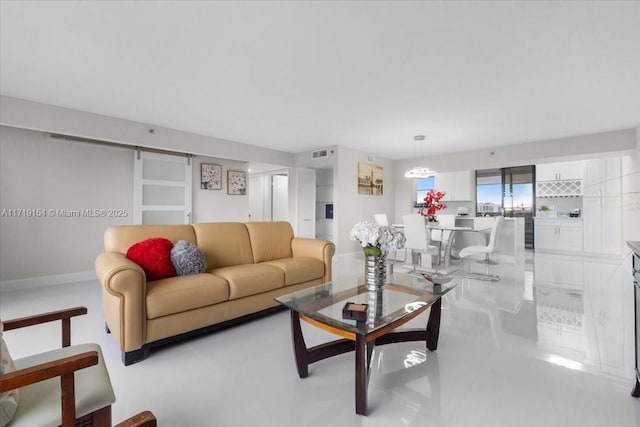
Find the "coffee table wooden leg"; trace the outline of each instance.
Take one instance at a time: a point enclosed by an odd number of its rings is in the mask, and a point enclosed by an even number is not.
[[[366,415],[367,409],[367,390],[369,370],[369,363],[368,359],[370,354],[368,346],[365,337],[360,335],[356,335],[355,353],[355,369],[356,373],[355,378],[355,389],[356,409],[356,413],[360,415]],[[373,346],[373,342],[369,345]]]
[[[439,335],[441,315],[441,299],[438,299],[431,307],[431,309],[426,329],[427,336],[426,341],[426,345],[429,350],[434,351],[437,349]]]
[[[309,363],[307,347],[302,334],[299,312],[291,311],[291,317],[292,337],[294,353],[298,372],[300,378],[304,378],[308,377],[308,367]]]

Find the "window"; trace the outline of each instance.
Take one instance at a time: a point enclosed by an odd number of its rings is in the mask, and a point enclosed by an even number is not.
[[[418,178],[416,181],[416,197],[415,206],[422,206],[427,192],[435,187],[435,179],[433,176],[428,178]]]
[[[481,216],[489,215],[491,216],[500,215],[502,212],[502,171],[499,169],[492,169],[490,170],[480,170],[476,171],[476,201],[477,199],[476,215]]]

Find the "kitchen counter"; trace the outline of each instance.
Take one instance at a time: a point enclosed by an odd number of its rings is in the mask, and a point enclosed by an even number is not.
[[[550,217],[541,217],[537,216],[536,215],[535,220],[559,220],[578,221],[582,221],[582,217],[570,217],[566,216]]]
[[[627,245],[639,256],[640,256],[640,241],[626,241]]]

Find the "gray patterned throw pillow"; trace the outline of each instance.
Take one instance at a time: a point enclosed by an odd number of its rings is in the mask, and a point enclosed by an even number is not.
[[[170,257],[175,269],[177,275],[192,275],[206,272],[206,258],[203,252],[195,245],[190,242],[183,240],[179,240],[173,247],[170,254]]]

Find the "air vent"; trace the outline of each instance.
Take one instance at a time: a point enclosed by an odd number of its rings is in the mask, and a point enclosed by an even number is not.
[[[328,157],[328,149],[320,149],[322,150],[317,150],[312,152],[311,154],[311,158],[314,159],[319,159]]]

